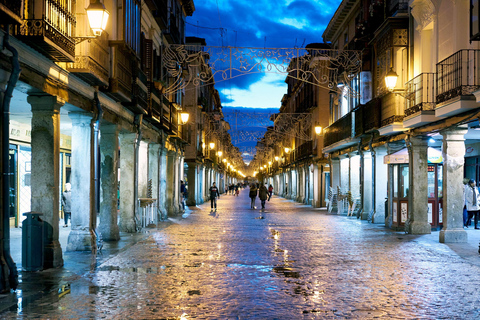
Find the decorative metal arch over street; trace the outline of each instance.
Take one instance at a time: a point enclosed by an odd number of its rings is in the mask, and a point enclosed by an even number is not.
[[[258,73],[281,73],[293,78],[334,91],[338,90],[338,84],[343,84],[342,94],[352,96],[360,95],[350,86],[351,80],[357,76],[361,70],[361,51],[355,50],[345,50],[302,48],[263,48],[203,46],[199,45],[170,45],[164,47],[162,57],[163,63],[168,73],[173,80],[167,84],[166,93],[174,93],[185,89],[191,84],[199,86],[214,82],[218,82],[236,78],[244,75]]]

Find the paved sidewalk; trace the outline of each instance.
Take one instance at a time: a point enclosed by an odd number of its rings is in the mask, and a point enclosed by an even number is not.
[[[123,235],[118,246],[106,247],[102,256],[93,257],[88,253],[65,253],[65,268],[22,274],[22,282],[16,294],[5,295],[0,298],[0,317],[8,319],[38,318],[61,319],[67,318],[146,319],[369,319],[479,319],[480,315],[477,301],[480,291],[477,284],[480,279],[479,230],[468,229],[469,242],[465,244],[439,244],[439,231],[428,235],[408,235],[350,217],[333,215],[277,197],[272,198],[265,211],[249,209],[248,190],[242,190],[240,197],[222,195],[218,202],[218,211],[211,214],[209,202],[192,209],[181,217],[170,219],[158,229],[151,229],[148,234]]]

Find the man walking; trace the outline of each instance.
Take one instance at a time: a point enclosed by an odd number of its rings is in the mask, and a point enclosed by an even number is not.
[[[214,208],[216,213],[217,209],[217,196],[219,199],[220,195],[218,189],[215,182],[213,182],[213,183],[209,190],[210,192],[211,208],[211,212],[214,212]]]

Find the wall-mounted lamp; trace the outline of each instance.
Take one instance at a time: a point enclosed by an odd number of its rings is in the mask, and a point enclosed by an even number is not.
[[[317,123],[314,128],[315,130],[316,135],[321,135],[322,133],[322,127]]]
[[[189,118],[189,113],[185,112],[181,112],[180,115],[180,117],[181,125],[185,125],[188,122]]]
[[[209,145],[209,146],[212,151],[215,147],[215,143],[214,142],[210,142]]]
[[[390,68],[390,71],[386,74],[385,78],[385,82],[386,86],[389,91],[393,91],[396,86],[398,76],[394,70],[392,69],[394,68]]]
[[[289,153],[290,152],[290,148],[286,147],[285,147],[284,151],[285,149],[285,153]]]
[[[227,159],[225,158],[221,161],[225,163],[227,162]]]
[[[268,165],[271,166],[272,164],[271,160],[270,162],[269,160]]]
[[[82,41],[95,38],[101,35],[102,32],[105,31],[109,16],[109,12],[108,12],[103,4],[98,0],[91,0],[90,5],[86,8],[89,24],[94,34],[94,36],[73,37],[75,44],[81,43]]]
[[[220,158],[223,154],[223,152],[222,151],[218,151],[218,153],[217,153]]]
[[[279,161],[279,157],[277,156],[275,156],[275,161]]]

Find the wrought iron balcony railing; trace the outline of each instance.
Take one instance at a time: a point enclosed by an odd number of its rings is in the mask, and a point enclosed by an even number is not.
[[[14,27],[14,35],[46,56],[56,62],[74,62],[75,52],[75,43],[72,37],[75,35],[75,25],[76,23],[74,11],[74,0],[39,0],[35,2],[35,6],[27,6],[23,23]],[[14,3],[18,1],[10,1]]]
[[[363,105],[359,105],[354,111],[355,129],[355,136],[357,137],[372,130],[380,129],[381,125],[381,98],[374,98]]]
[[[331,145],[342,140],[352,137],[352,111],[343,117],[324,129],[324,146],[326,147]]]
[[[480,88],[480,70],[479,66],[480,58],[480,50],[466,49],[459,51],[440,62],[436,66],[436,103],[438,104],[459,96],[468,95],[472,94],[474,91]]]
[[[405,98],[406,103],[405,108],[405,116],[409,116],[418,112],[423,111],[430,110],[434,110],[435,106],[435,73],[422,73],[406,83],[405,94],[406,94]]]

